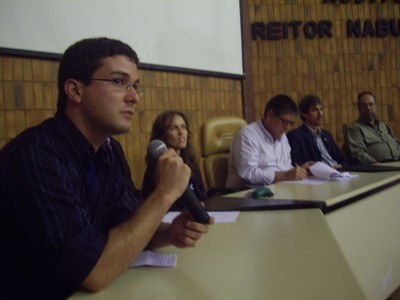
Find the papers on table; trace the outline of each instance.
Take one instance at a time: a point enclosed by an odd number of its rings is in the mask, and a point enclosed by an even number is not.
[[[208,211],[209,215],[214,217],[215,219],[215,223],[232,223],[236,222],[236,220],[239,214],[239,211]],[[163,217],[163,222],[168,223],[172,223],[172,221],[181,213],[179,212],[169,212]]]
[[[285,184],[296,184],[313,185],[319,185],[324,184],[330,180],[328,179],[318,178],[314,176],[313,176],[300,180],[285,181],[284,180]]]
[[[310,172],[316,177],[321,179],[332,180],[346,180],[352,178],[358,177],[358,175],[352,174],[348,172],[340,172],[337,170],[322,162],[316,162],[316,163],[309,167]]]
[[[143,266],[148,266],[169,267],[176,267],[177,263],[177,255],[175,254],[166,254],[155,252],[150,250],[146,250],[141,253],[137,258],[129,267],[131,268]]]
[[[302,180],[286,181],[284,183],[295,184],[318,185],[324,184],[330,180],[337,180],[335,181],[343,180],[347,180],[358,177],[358,174],[352,174],[349,172],[340,172],[337,170],[322,162],[317,162],[308,168],[313,175],[314,176],[310,176]]]
[[[145,266],[168,267],[176,267],[177,263],[177,254],[167,254],[155,252],[150,250],[147,250],[142,252],[136,260],[131,263],[130,268]],[[239,211],[211,211],[213,212],[208,211],[209,215],[214,217],[216,223],[231,223],[235,222],[239,214]],[[164,216],[163,222],[167,223],[171,223],[181,212],[169,212]]]

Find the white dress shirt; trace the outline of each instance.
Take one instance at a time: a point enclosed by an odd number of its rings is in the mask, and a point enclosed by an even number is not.
[[[232,144],[228,164],[228,173],[226,185],[227,188],[240,188],[256,186],[260,186],[274,182],[275,178],[275,172],[280,171],[286,171],[292,169],[290,153],[291,148],[284,133],[280,138],[275,140],[269,132],[264,127],[261,120],[258,120],[241,129],[236,135]]]

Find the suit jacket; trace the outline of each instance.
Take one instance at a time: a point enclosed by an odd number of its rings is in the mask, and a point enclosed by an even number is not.
[[[313,135],[309,128],[304,124],[296,129],[291,131],[287,135],[291,149],[291,158],[293,165],[297,164],[301,166],[304,163],[308,161],[321,161],[322,157],[321,153],[318,148],[317,144]],[[321,137],[324,144],[328,152],[332,158],[339,164],[343,166],[347,166],[348,162],[342,153],[337,145],[330,132],[322,129],[321,132]]]

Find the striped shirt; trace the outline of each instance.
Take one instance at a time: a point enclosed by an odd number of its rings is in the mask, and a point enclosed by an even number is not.
[[[127,219],[142,201],[141,193],[137,191],[131,179],[129,168],[120,145],[115,139],[111,138],[95,153],[93,148],[81,133],[65,115],[59,115],[25,131],[0,150],[0,256],[3,261],[0,274],[0,299],[61,299],[67,297],[77,290],[93,268],[100,256],[106,243],[108,230]]]

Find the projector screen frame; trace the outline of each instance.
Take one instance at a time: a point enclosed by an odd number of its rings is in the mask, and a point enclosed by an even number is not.
[[[163,65],[162,63],[142,62],[139,63],[139,69],[164,71],[198,75],[219,77],[237,79],[243,79],[246,77],[245,62],[245,49],[243,33],[243,0],[236,0],[239,5],[239,12],[238,10],[239,22],[240,46],[241,72],[228,72],[197,68],[192,68],[183,66]],[[62,53],[45,52],[40,50],[18,49],[0,45],[0,55],[7,56],[14,56],[18,57],[42,59],[48,60],[59,61],[62,55]]]

